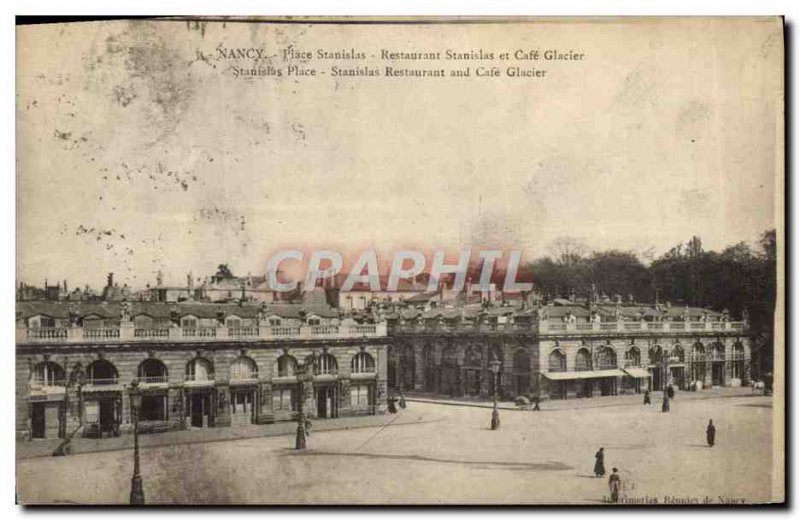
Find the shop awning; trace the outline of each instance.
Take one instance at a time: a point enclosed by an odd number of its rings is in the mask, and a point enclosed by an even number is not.
[[[570,372],[553,372],[543,373],[542,375],[548,379],[556,381],[557,380],[576,380],[626,376],[625,372],[619,369],[608,369],[606,370]]]
[[[633,378],[647,378],[652,376],[647,370],[640,367],[630,367],[622,369],[626,374]]]

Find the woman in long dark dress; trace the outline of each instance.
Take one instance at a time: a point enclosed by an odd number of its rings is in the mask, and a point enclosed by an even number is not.
[[[618,503],[619,499],[621,484],[621,480],[617,468],[613,468],[612,473],[609,479],[609,486],[611,498],[612,503]]]
[[[713,447],[714,446],[715,438],[715,427],[712,420],[710,420],[706,431],[707,441],[709,447]]]
[[[596,462],[594,468],[594,472],[596,477],[601,477],[605,474],[604,461],[604,448],[601,447],[595,456]]]

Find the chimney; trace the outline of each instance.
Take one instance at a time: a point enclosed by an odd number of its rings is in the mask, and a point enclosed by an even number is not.
[[[193,276],[191,270],[187,275],[187,287],[190,291],[193,287]]]
[[[66,278],[63,283],[64,292],[67,292],[67,283]]]
[[[108,273],[107,278],[107,287],[112,287],[113,285],[113,275],[114,277],[113,271],[112,273]]]

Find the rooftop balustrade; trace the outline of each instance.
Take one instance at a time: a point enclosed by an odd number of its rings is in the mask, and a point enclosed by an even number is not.
[[[240,341],[277,341],[289,339],[340,339],[370,337],[385,337],[387,333],[387,323],[369,324],[351,324],[300,326],[275,326],[267,325],[244,327],[239,326],[233,327],[186,327],[174,326],[136,327],[132,324],[111,328],[87,328],[81,327],[31,328],[17,327],[17,344],[58,343],[88,343],[183,342],[209,342],[233,340]]]

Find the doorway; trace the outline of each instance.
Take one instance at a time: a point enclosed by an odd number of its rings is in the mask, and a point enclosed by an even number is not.
[[[112,433],[115,431],[116,421],[115,399],[104,399],[99,401],[99,420],[100,428],[102,433]]]
[[[664,386],[663,375],[663,371],[662,367],[658,366],[651,367],[652,378],[651,376],[651,391],[658,391],[663,390]]]
[[[192,393],[190,399],[190,425],[193,427],[201,428],[209,426],[210,406],[210,395],[203,393]]]
[[[32,406],[31,429],[31,434],[32,438],[39,438],[41,439],[46,438],[46,430],[45,407],[44,403],[33,403]]]
[[[602,378],[600,382],[600,388],[602,396],[611,396],[616,395],[616,388],[617,380],[613,377],[608,378]]]
[[[231,392],[231,426],[234,426],[254,423],[255,409],[254,402],[255,391],[251,390],[239,390]]]
[[[724,362],[712,362],[712,386],[724,386]]]
[[[684,374],[684,367],[671,367],[671,373],[673,384],[676,387],[680,389],[685,389]]]
[[[338,417],[338,403],[336,387],[331,385],[323,386],[315,388],[315,397],[317,409],[317,418],[334,418]]]

